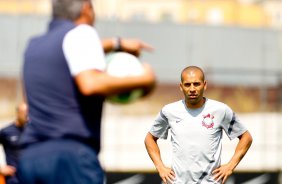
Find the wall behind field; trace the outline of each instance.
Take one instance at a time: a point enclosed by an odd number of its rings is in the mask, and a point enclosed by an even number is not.
[[[247,85],[261,85],[262,83],[266,85],[275,85],[281,81],[282,62],[282,31],[262,28],[249,28],[226,26],[184,25],[179,25],[171,23],[160,23],[156,24],[141,22],[122,23],[97,20],[96,27],[99,33],[102,38],[115,36],[126,37],[137,37],[151,44],[156,49],[151,53],[144,53],[141,59],[150,62],[153,66],[156,72],[160,82],[178,82],[181,69],[188,65],[198,65],[204,68],[210,75],[210,80],[215,83],[234,85],[242,84]],[[49,17],[42,16],[22,15],[18,16],[14,15],[2,15],[0,17],[1,28],[0,33],[0,50],[1,54],[0,63],[0,75],[17,76],[21,67],[22,57],[26,44],[30,37],[42,33],[46,30]]]
[[[99,33],[102,38],[115,36],[126,37],[137,37],[149,43],[155,48],[153,52],[144,52],[141,57],[142,61],[148,62],[154,67],[159,84],[178,84],[180,71],[187,65],[199,65],[206,71],[210,96],[219,100],[229,101],[231,105],[237,103],[242,99],[247,103],[248,108],[236,108],[240,111],[246,112],[261,111],[280,111],[282,108],[282,61],[282,31],[262,28],[249,28],[226,26],[184,25],[179,25],[167,22],[155,24],[142,22],[136,22],[126,23],[97,20],[96,27]],[[20,72],[24,50],[28,41],[32,36],[44,33],[48,26],[49,16],[15,15],[0,14],[0,21],[1,25],[0,34],[0,76],[6,80],[15,80],[16,84],[11,85],[7,87],[6,82],[1,82],[0,105],[2,110],[0,116],[5,112],[9,117],[16,102],[8,96],[15,93],[16,99],[19,100],[21,84],[16,80],[20,78]],[[159,101],[156,97],[160,96],[166,99],[172,94],[164,95],[157,94],[153,99]],[[227,96],[229,99],[223,98]]]

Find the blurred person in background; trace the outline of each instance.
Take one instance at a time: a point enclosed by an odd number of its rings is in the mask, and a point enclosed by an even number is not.
[[[190,66],[182,70],[180,88],[184,95],[184,99],[164,106],[159,113],[145,139],[145,143],[147,151],[164,183],[182,184],[203,183],[217,184],[224,183],[233,172],[236,167],[247,152],[252,142],[252,138],[249,132],[243,125],[230,107],[223,103],[204,97],[204,92],[207,88],[207,84],[203,70],[196,66]],[[229,139],[239,138],[239,140],[233,156],[227,164],[221,165],[221,150],[222,134],[224,130]],[[167,139],[169,130],[171,133],[171,139],[173,151],[172,167],[166,167],[161,158],[160,149],[157,142],[159,138]]]
[[[6,161],[6,165],[1,166],[0,169],[0,174],[4,176],[5,178],[6,184],[18,184],[19,182],[16,176],[16,172],[18,163],[18,159],[20,151],[20,137],[26,124],[28,120],[28,108],[26,103],[20,103],[16,108],[16,118],[11,124],[6,127],[2,128],[0,131],[0,142],[3,146],[4,151],[5,153]]]
[[[106,72],[105,53],[117,50],[131,53],[138,56],[143,49],[152,50],[151,46],[137,39],[106,39],[101,41],[93,25],[95,18],[94,10],[90,0],[52,0],[52,19],[46,34],[31,39],[25,51],[23,70],[23,80],[26,98],[29,108],[29,122],[25,129],[21,141],[23,148],[19,163],[19,177],[21,182],[25,184],[103,184],[105,175],[98,159],[100,148],[101,120],[103,103],[106,96],[120,93],[139,88],[151,91],[155,84],[155,75],[150,65],[143,63],[145,72],[139,76],[118,78],[110,76]]]

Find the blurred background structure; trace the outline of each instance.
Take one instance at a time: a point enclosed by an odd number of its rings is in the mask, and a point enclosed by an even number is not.
[[[282,183],[282,145],[281,141],[282,127],[282,1],[276,0],[152,0],[148,1],[140,0],[93,0],[97,18],[96,27],[101,37],[117,36],[126,37],[138,37],[151,44],[155,47],[155,51],[151,53],[144,53],[140,59],[149,62],[155,69],[159,82],[154,92],[149,96],[137,102],[123,106],[106,103],[104,114],[103,135],[103,147],[100,156],[102,164],[108,172],[155,172],[154,167],[146,153],[143,141],[153,119],[163,105],[182,98],[178,85],[181,71],[186,65],[199,65],[207,72],[208,88],[206,95],[211,98],[225,102],[237,112],[254,137],[254,142],[249,153],[238,166],[237,173],[242,175],[254,172],[260,183]],[[0,127],[14,119],[14,107],[22,99],[21,68],[24,49],[30,37],[44,32],[50,19],[50,0],[0,0],[0,123]],[[230,158],[235,143],[229,141],[224,137],[223,162]],[[162,144],[167,150],[163,156],[168,165],[170,161],[170,147],[167,140]],[[237,177],[229,179],[229,183],[240,183]],[[139,174],[135,183],[142,180]]]

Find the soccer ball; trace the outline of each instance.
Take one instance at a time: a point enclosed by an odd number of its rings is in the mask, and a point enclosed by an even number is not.
[[[124,52],[115,52],[106,55],[106,72],[111,75],[116,77],[135,76],[141,75],[144,71],[143,65],[141,63],[139,59],[135,56],[131,54]],[[141,89],[137,89],[124,93],[107,97],[107,100],[112,103],[125,104],[130,103],[137,100],[138,99],[143,95],[143,90]]]

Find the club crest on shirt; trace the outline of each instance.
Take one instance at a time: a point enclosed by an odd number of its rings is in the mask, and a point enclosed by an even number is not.
[[[208,129],[213,128],[214,124],[213,120],[214,118],[214,116],[210,114],[206,114],[208,115],[203,115],[202,126],[206,127]]]

